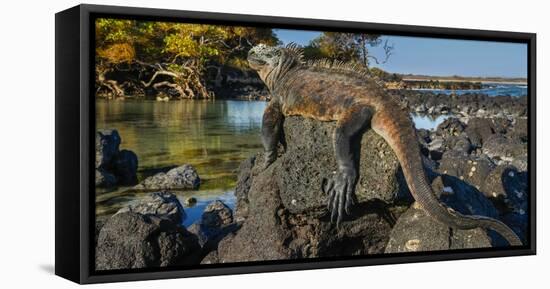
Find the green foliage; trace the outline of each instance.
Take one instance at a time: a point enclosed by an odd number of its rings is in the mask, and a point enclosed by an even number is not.
[[[361,63],[367,67],[369,67],[369,59],[373,59],[378,63],[378,59],[369,54],[369,48],[379,46],[382,42],[380,35],[374,34],[352,33],[325,32],[318,37],[310,42],[304,49],[304,56],[308,59],[327,58],[347,62],[357,62]],[[391,53],[392,47],[385,44],[384,49],[386,52],[386,59]]]
[[[231,63],[242,65],[249,48],[255,44],[262,43],[274,45],[279,43],[271,29],[246,27],[237,27],[214,25],[142,21],[119,19],[105,19],[101,18],[96,20],[96,54],[101,63],[114,64],[125,62],[138,61],[150,63],[182,63],[188,60],[193,60],[196,65],[203,66],[210,62],[215,62],[220,64]]]

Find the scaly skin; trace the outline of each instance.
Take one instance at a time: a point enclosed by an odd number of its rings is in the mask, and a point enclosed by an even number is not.
[[[300,116],[321,121],[337,121],[337,126],[333,138],[333,144],[339,171],[322,187],[329,196],[328,208],[331,212],[331,222],[335,221],[338,226],[355,202],[355,189],[358,177],[357,170],[354,163],[358,153],[351,150],[351,142],[368,129],[372,129],[386,140],[395,153],[400,163],[409,188],[414,198],[428,214],[441,223],[457,229],[472,229],[480,227],[498,232],[512,245],[522,245],[521,241],[510,228],[498,220],[483,216],[463,215],[443,205],[433,192],[424,170],[419,147],[414,126],[406,111],[373,80],[365,75],[359,68],[340,63],[333,63],[324,61],[307,64],[302,61],[301,51],[293,44],[284,48],[259,45],[250,50],[248,60],[251,67],[256,70],[271,92],[272,98],[264,113],[262,128],[262,140],[266,154],[264,167],[268,167],[277,157],[276,151],[277,145],[281,140],[281,132],[285,116]]]

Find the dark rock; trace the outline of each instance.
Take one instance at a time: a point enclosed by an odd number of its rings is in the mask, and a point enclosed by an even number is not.
[[[252,168],[254,167],[256,158],[257,157],[253,156],[242,162],[239,167],[238,172],[239,170],[238,178],[235,191],[235,195],[237,200],[235,217],[237,221],[240,221],[248,216],[248,192],[250,188],[252,181]]]
[[[208,227],[220,227],[229,224],[233,222],[233,214],[231,209],[220,200],[216,200],[216,201],[209,203],[204,210],[202,216],[202,224]]]
[[[184,205],[188,207],[194,206],[197,202],[197,199],[193,197],[189,197],[184,200]]]
[[[174,168],[165,173],[163,172],[158,173],[153,176],[147,178],[135,187],[137,189],[159,190],[168,189],[198,189],[200,185],[200,180],[199,176],[197,172],[191,165],[186,164],[181,166]]]
[[[472,144],[476,147],[482,147],[483,141],[488,139],[491,135],[495,133],[494,126],[491,120],[487,118],[472,118],[468,120],[467,126],[465,130]]]
[[[440,199],[444,204],[465,215],[481,215],[494,218],[498,218],[498,212],[493,203],[486,198],[478,189],[468,183],[461,180],[453,176],[443,175],[440,183],[442,187],[438,187],[434,186],[434,190],[441,193]],[[437,177],[433,184],[437,184]]]
[[[234,223],[232,210],[220,200],[216,200],[216,201],[209,203],[206,207],[201,217],[200,221],[189,227],[189,231],[196,235],[199,243],[203,249],[203,254],[208,253],[212,250],[217,248],[219,241],[228,234],[238,229],[238,224]]]
[[[334,158],[331,138],[335,124],[322,122],[296,117],[287,117],[285,121],[284,129],[287,148],[271,166],[264,170],[259,165],[249,161],[243,165],[247,171],[246,176],[241,176],[243,191],[237,195],[245,195],[248,202],[246,216],[239,230],[229,234],[219,242],[217,250],[217,262],[232,262],[288,259],[333,256],[358,255],[383,253],[394,218],[388,204],[396,201],[401,186],[398,177],[400,173],[398,163],[392,151],[380,137],[371,131],[364,133],[361,143],[360,179],[357,188],[359,202],[338,229],[330,224],[326,205],[327,197],[321,190],[323,179],[331,176],[336,169],[336,162]],[[259,154],[255,159],[263,159],[263,155]]]
[[[527,115],[527,105],[526,96],[519,97],[501,96],[490,96],[480,93],[467,93],[459,96],[453,95],[438,94],[430,91],[421,91],[403,89],[391,91],[403,102],[407,104],[411,111],[428,112],[432,114],[441,114],[448,113],[459,114],[471,117],[504,117],[508,118],[523,117]]]
[[[457,136],[461,134],[465,129],[465,124],[461,122],[458,118],[454,117],[449,117],[440,124],[438,126],[435,131],[437,135],[441,136],[445,138],[449,136]]]
[[[213,251],[211,251],[204,257],[200,263],[201,264],[215,264],[220,263],[218,256],[218,252],[215,250]]]
[[[458,118],[450,117],[441,123],[434,132],[431,137],[431,141],[428,145],[428,151],[429,149],[431,159],[436,160],[440,160],[446,152],[451,151],[455,154],[457,153],[464,156],[468,156],[472,152],[473,147],[468,137],[465,132],[465,125]]]
[[[144,198],[135,203],[132,203],[127,206],[120,209],[116,214],[130,212],[137,213],[143,215],[167,219],[177,224],[181,224],[185,220],[186,216],[184,209],[175,195],[168,192],[155,192],[148,195]]]
[[[116,177],[112,174],[103,169],[100,168],[95,170],[95,186],[98,187],[111,187],[115,185],[116,185],[117,181]]]
[[[157,267],[194,264],[199,263],[198,254],[200,249],[196,237],[177,224],[167,219],[130,212],[124,212],[113,215],[105,224],[100,231],[96,249],[96,270],[130,269],[134,268]]]
[[[513,124],[507,131],[507,132],[506,136],[514,140],[520,141],[520,142],[524,143],[528,142],[528,122],[526,118],[518,118],[514,119]]]
[[[118,185],[133,185],[137,183],[137,176],[138,160],[137,156],[134,152],[127,150],[119,150],[121,139],[117,130],[111,129],[104,130],[97,130],[96,135],[96,187],[112,187]]]
[[[468,137],[463,133],[457,136],[450,136],[445,140],[443,148],[443,154],[450,152],[455,155],[459,155],[467,157],[472,151],[473,147]]]
[[[508,132],[512,127],[512,125],[513,121],[505,117],[496,117],[490,119],[492,123],[492,127],[494,131],[494,133],[499,134],[507,134]]]
[[[137,156],[134,152],[127,150],[121,150],[114,158],[114,167],[113,171],[118,181],[118,184],[125,185],[135,185],[137,182],[137,176],[138,160]]]
[[[290,117],[285,119],[284,128],[287,146],[287,150],[280,158],[282,174],[278,179],[281,199],[285,207],[292,213],[299,213],[313,210],[326,205],[326,197],[322,192],[321,186],[327,179],[332,177],[337,168],[332,141],[332,136],[336,124],[328,122],[323,123],[313,120],[297,117]],[[356,189],[356,193],[359,201],[377,199],[390,203],[396,199],[399,188],[398,176],[400,167],[398,161],[389,145],[373,131],[369,130],[362,137],[359,143],[354,144],[354,149],[360,151],[359,164],[359,178]]]
[[[448,227],[436,221],[431,217],[426,214],[424,210],[415,205],[409,208],[405,213],[401,215],[391,232],[389,240],[385,249],[385,253],[413,252],[457,249],[476,248],[491,247],[491,241],[483,229],[463,230],[452,230]]]
[[[431,217],[415,202],[407,211],[400,216],[392,230],[385,251],[387,253],[457,249],[490,247],[497,242],[492,240],[493,235],[489,236],[487,232],[482,229],[462,230],[454,230],[445,225],[438,222]],[[492,217],[497,217],[498,213],[492,204],[485,198],[474,188],[454,177],[450,176],[437,177],[432,183],[432,187],[435,193],[439,196],[441,201],[454,210],[467,215],[482,215]]]
[[[527,173],[518,171],[515,167],[508,165],[499,165],[487,176],[481,190],[487,197],[492,198],[502,206],[504,207],[503,210],[511,210],[521,215],[525,215],[527,211],[528,202],[528,184]]]
[[[121,140],[117,130],[98,130],[96,133],[96,159],[95,168],[108,168],[112,160],[119,151],[119,147]]]
[[[482,149],[483,153],[491,158],[496,160],[500,164],[512,164],[522,171],[527,170],[527,145],[524,143],[522,143],[518,140],[511,139],[499,134],[494,134],[489,137],[485,142]]]
[[[478,157],[470,156],[466,157],[462,155],[455,155],[448,153],[446,153],[440,162],[438,172],[445,175],[453,176],[474,187],[479,190],[484,186],[487,178],[495,166],[487,157]]]
[[[524,244],[527,244],[527,240],[529,223],[529,215],[525,212],[511,212],[505,214],[501,216],[502,221],[512,229],[520,238]]]

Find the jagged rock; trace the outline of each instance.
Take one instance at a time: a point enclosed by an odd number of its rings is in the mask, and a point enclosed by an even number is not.
[[[436,134],[445,138],[449,136],[457,136],[464,132],[465,128],[465,124],[455,117],[449,117],[440,124],[438,126],[435,131]]]
[[[467,215],[482,215],[494,218],[498,218],[498,212],[493,203],[486,198],[479,190],[470,184],[456,177],[447,175],[443,175],[434,180],[433,185],[434,191],[437,193],[441,193],[440,200],[448,206],[461,213]]]
[[[438,172],[445,175],[453,176],[474,187],[479,191],[485,183],[487,178],[495,166],[487,157],[479,157],[456,155],[445,153],[439,164]]]
[[[506,136],[510,138],[515,140],[519,140],[520,142],[525,143],[528,141],[528,123],[527,118],[515,118],[512,126],[507,130],[507,132]]]
[[[112,160],[119,151],[119,147],[121,140],[117,130],[98,130],[96,133],[96,159],[95,168],[109,168]]]
[[[481,189],[481,190],[487,197],[495,199],[508,210],[511,210],[521,215],[525,215],[527,211],[528,201],[528,184],[527,173],[518,171],[515,167],[508,165],[499,165],[486,177]]]
[[[254,156],[247,159],[240,164],[238,171],[239,172],[235,192],[236,199],[237,199],[235,211],[235,218],[237,221],[241,221],[248,216],[248,192],[250,188],[252,180],[252,176],[251,171],[255,164],[256,156]]]
[[[527,170],[527,145],[524,143],[522,143],[518,140],[511,139],[499,134],[494,134],[489,137],[485,142],[482,148],[483,153],[491,158],[496,160],[502,163],[512,164],[519,169],[523,171]]]
[[[385,251],[387,253],[457,249],[490,247],[494,244],[500,244],[500,239],[492,241],[493,233],[490,238],[488,233],[482,229],[462,230],[453,230],[430,217],[416,202],[407,211],[400,216],[392,230]],[[433,190],[437,194],[441,201],[451,208],[463,214],[470,215],[474,214],[492,217],[497,217],[498,213],[490,201],[483,197],[478,191],[454,177],[448,176],[436,177],[432,183]]]
[[[147,178],[135,187],[137,189],[158,190],[171,189],[198,189],[200,185],[200,178],[197,172],[191,165],[186,164],[181,166],[174,168],[165,173],[161,172]]]
[[[127,206],[120,209],[116,214],[130,212],[137,213],[143,215],[167,219],[177,224],[181,224],[185,219],[186,215],[183,207],[175,195],[168,192],[154,192],[139,200],[138,202],[132,203]]]
[[[203,249],[203,253],[207,253],[211,250],[216,248],[219,241],[225,236],[238,228],[238,224],[234,223],[232,210],[220,200],[216,200],[207,205],[202,214],[200,221],[190,226],[189,231],[196,235],[199,243]]]
[[[229,224],[233,222],[233,214],[231,209],[220,200],[216,200],[216,201],[209,203],[204,210],[202,216],[201,220],[204,225],[208,227],[220,227]]]
[[[336,124],[330,122],[322,123],[317,121],[299,117],[287,117],[285,121],[284,128],[287,146],[287,151],[281,156],[282,176],[278,178],[281,198],[285,207],[293,213],[304,212],[326,204],[326,199],[321,189],[322,183],[333,175],[337,168],[332,139],[333,134]],[[360,143],[355,144],[354,150],[360,151],[359,172],[359,178],[356,190],[359,201],[378,199],[388,203],[395,200],[399,187],[398,175],[399,171],[399,163],[392,150],[383,139],[370,129],[363,136]]]
[[[335,123],[320,122],[299,117],[286,117],[284,127],[287,148],[269,168],[263,171],[262,162],[252,162],[248,159],[239,178],[241,186],[240,195],[247,204],[247,213],[240,229],[222,239],[217,247],[217,261],[222,262],[230,262],[303,258],[313,257],[358,255],[382,253],[385,247],[393,219],[387,205],[396,201],[402,183],[399,180],[399,165],[395,156],[385,141],[370,130],[364,134],[361,141],[361,160],[359,168],[360,177],[357,188],[359,202],[338,229],[331,225],[326,207],[327,196],[322,192],[321,186],[324,178],[330,177],[336,169],[336,162],[333,155],[332,139]],[[263,160],[263,155],[259,154],[255,160]],[[237,206],[237,216],[241,207]]]
[[[96,250],[96,270],[103,270],[124,269],[195,264],[199,262],[200,248],[196,236],[190,233],[179,223],[173,221],[174,209],[165,211],[164,208],[168,208],[172,205],[165,206],[166,203],[162,202],[160,206],[144,204],[136,207],[141,210],[125,209],[109,218],[102,227],[99,233]],[[154,208],[160,209],[161,215],[149,214]],[[160,198],[154,197],[156,203]],[[142,210],[145,214],[137,213]]]
[[[103,169],[96,169],[95,174],[95,186],[98,187],[111,187],[115,185],[117,181],[115,176],[112,174]]]
[[[494,126],[491,119],[485,118],[472,118],[468,120],[467,126],[465,130],[472,144],[476,147],[482,147],[484,140],[487,140],[494,132]]]
[[[135,185],[137,182],[137,177],[138,159],[137,155],[133,152],[128,150],[123,149],[115,155],[113,162],[113,172],[117,179],[119,184],[124,185]]]

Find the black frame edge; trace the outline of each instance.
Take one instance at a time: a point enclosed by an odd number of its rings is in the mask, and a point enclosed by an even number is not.
[[[536,64],[536,34],[530,34],[528,41],[528,122],[528,135],[529,139],[528,156],[529,180],[529,196],[530,200],[529,204],[530,214],[530,221],[529,225],[530,231],[530,244],[531,254],[536,255],[537,233],[537,223],[536,219],[537,214],[536,171],[536,144],[537,140],[536,131],[536,103],[537,99],[536,78],[537,73]]]
[[[536,254],[536,218],[535,183],[536,179],[535,152],[536,141],[535,137],[536,61],[536,34],[532,33],[494,31],[404,25],[294,18],[158,9],[83,4],[56,14],[56,274],[79,283],[95,283],[204,276],[315,269],[357,266],[456,260],[481,258],[532,255]],[[270,264],[235,264],[231,267],[209,267],[185,270],[175,268],[163,271],[102,274],[94,274],[92,261],[94,257],[90,242],[93,232],[91,225],[91,206],[94,200],[88,183],[94,173],[89,164],[92,155],[90,133],[95,128],[89,117],[95,110],[90,88],[93,78],[91,67],[93,56],[89,48],[90,35],[93,31],[90,22],[92,14],[111,14],[162,19],[166,21],[177,19],[220,21],[244,25],[264,24],[311,29],[331,27],[336,30],[350,29],[371,31],[376,30],[392,31],[419,36],[445,37],[450,38],[521,42],[529,44],[529,117],[530,149],[529,160],[531,201],[530,206],[530,243],[523,247],[506,250],[475,252],[438,252],[431,254],[416,255],[406,254],[366,259],[357,259],[286,263]],[[58,72],[58,67],[70,61],[57,59],[67,54],[57,52],[63,45],[57,46],[57,18],[73,9],[79,10],[80,22],[64,25],[78,27],[80,35],[78,45],[72,47],[80,52],[79,58],[68,65],[74,74],[75,64],[80,72],[76,75],[65,71]],[[63,130],[63,137],[72,136],[71,141],[75,140],[72,132],[79,136],[78,141],[77,154],[70,153],[76,159],[71,159],[58,141],[65,141],[60,135]],[[66,257],[75,251],[58,245],[57,239],[61,237],[66,238],[65,234],[70,234],[70,239],[79,242],[75,256]],[[63,81],[59,80],[58,76],[70,83],[79,85],[77,90],[80,96],[80,103],[70,103],[69,95],[74,96],[75,89],[59,88]],[[58,233],[58,226],[68,224],[68,220],[58,220],[58,216],[80,217],[79,226],[75,232],[74,225],[69,229],[60,228]],[[64,186],[58,182],[69,179],[78,179],[78,186],[72,186],[72,195],[57,188]],[[80,131],[66,131],[60,121],[76,122],[73,126],[79,126]],[[59,115],[62,111],[79,107],[79,115]],[[72,215],[58,211],[66,206],[80,210]],[[61,169],[64,164],[78,162],[78,168],[74,170]],[[72,268],[58,264],[59,260],[72,262]],[[71,200],[58,200],[65,195]],[[74,276],[74,268],[81,270]],[[78,195],[80,199],[75,202],[74,195]],[[62,179],[59,175],[60,171],[65,175]],[[64,154],[63,158],[59,157],[60,152]],[[71,30],[67,27],[62,29]]]
[[[80,58],[80,7],[77,6],[55,14],[55,274],[74,282],[80,283],[81,262],[80,245],[81,237],[79,233],[81,226],[79,215],[80,211],[79,167],[80,163],[79,153],[80,147],[79,136],[80,132],[79,125],[79,118],[80,112],[74,108],[79,107],[80,99],[74,96],[79,94],[80,84],[79,80]]]

